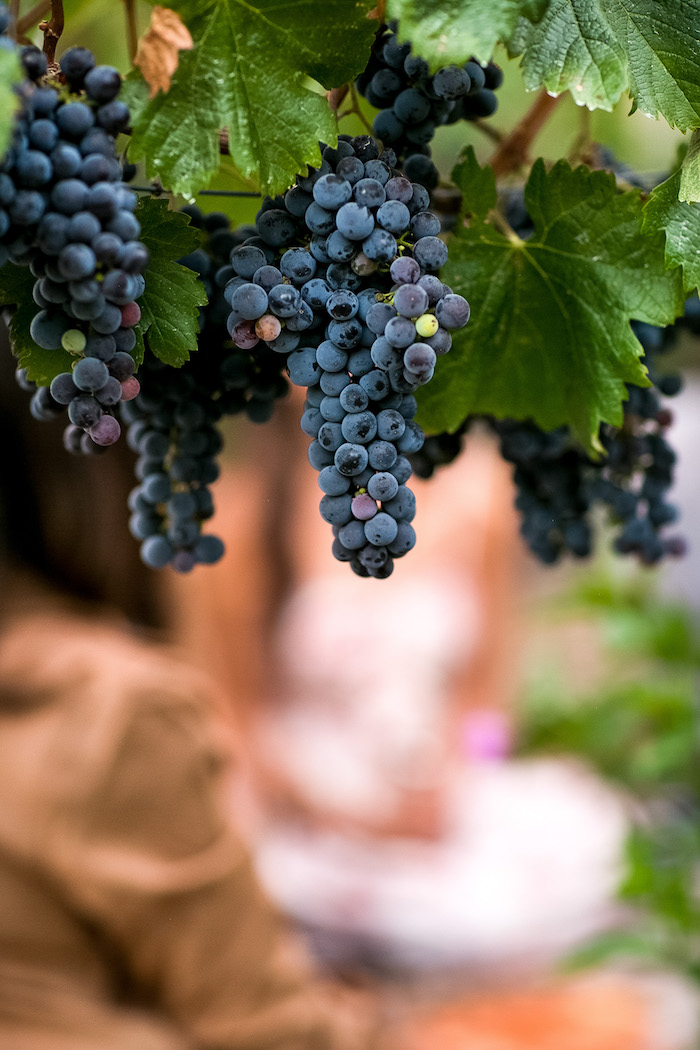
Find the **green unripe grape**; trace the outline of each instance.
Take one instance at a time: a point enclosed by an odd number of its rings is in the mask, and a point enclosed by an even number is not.
[[[433,335],[437,332],[439,325],[436,317],[432,314],[426,313],[419,317],[415,322],[415,327],[418,334],[423,338],[427,338]]]
[[[84,350],[87,342],[85,334],[79,330],[75,329],[70,329],[64,333],[61,339],[61,346],[68,352],[75,355],[81,354]]]

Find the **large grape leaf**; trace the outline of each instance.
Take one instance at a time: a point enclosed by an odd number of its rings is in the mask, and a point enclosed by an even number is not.
[[[522,66],[526,87],[533,90],[543,85],[554,95],[569,89],[577,103],[593,108],[611,109],[626,90],[631,94],[634,107],[653,117],[663,116],[671,126],[685,130],[700,126],[700,49],[697,45],[700,22],[700,0],[551,0],[546,14],[536,26],[522,19],[510,43],[512,54],[523,54]]]
[[[411,39],[418,53],[428,61],[433,69],[452,63],[461,64],[472,55],[485,64],[492,56],[496,43],[511,36],[520,16],[525,17],[534,22],[543,15],[549,0],[387,0],[387,19],[399,19],[399,35],[402,40]]]
[[[144,293],[140,299],[141,317],[137,332],[137,347],[142,347],[142,337],[146,334],[149,348],[154,355],[167,364],[178,367],[185,363],[197,346],[199,307],[208,303],[204,287],[197,274],[176,261],[198,247],[199,237],[197,230],[189,225],[189,218],[184,214],[170,211],[166,201],[143,198],[138,203],[136,214],[141,224],[141,241],[149,248],[150,257],[145,276],[146,284]]]
[[[558,162],[548,173],[541,159],[535,163],[525,190],[525,204],[536,229],[525,242],[492,214],[483,218],[493,196],[471,151],[453,175],[464,194],[466,212],[472,214],[469,227],[461,227],[450,242],[450,258],[443,272],[444,280],[471,302],[473,316],[464,330],[456,335],[451,353],[439,361],[434,380],[421,390],[419,420],[429,431],[455,430],[470,412],[522,419],[531,418],[546,430],[568,423],[588,452],[599,452],[598,430],[602,420],[619,426],[628,382],[648,386],[639,358],[643,351],[628,323],[633,317],[657,325],[669,324],[682,310],[683,296],[679,272],[665,270],[663,235],[643,236],[641,229],[641,197],[637,191],[617,195],[613,176]]]
[[[14,117],[18,104],[18,100],[13,90],[13,85],[22,79],[22,72],[16,51],[3,48],[0,51],[0,158],[3,155],[9,143]]]
[[[668,267],[681,265],[686,290],[700,286],[700,203],[686,203],[678,199],[681,176],[680,168],[675,174],[653,190],[644,208],[643,219],[643,231],[654,235],[661,233],[665,234],[665,252]]]
[[[58,373],[71,370],[74,358],[64,349],[47,350],[38,346],[30,336],[30,324],[40,308],[31,296],[36,279],[28,268],[6,263],[0,270],[0,309],[9,308],[11,312],[9,324],[10,344],[19,366],[27,370],[27,377],[41,386],[47,386]]]
[[[318,163],[318,141],[336,142],[336,123],[326,99],[308,84],[309,76],[327,88],[338,87],[362,71],[367,61],[377,23],[367,17],[373,0],[254,0],[171,0],[169,6],[180,14],[193,36],[194,48],[182,53],[168,93],[161,92],[138,113],[133,126],[131,159],[146,159],[148,176],[159,176],[165,185],[189,198],[205,185],[217,170],[219,159],[219,130],[227,128],[230,151],[242,175],[273,195],[288,186],[307,163]]]

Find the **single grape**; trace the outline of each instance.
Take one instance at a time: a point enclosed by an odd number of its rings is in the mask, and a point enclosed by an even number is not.
[[[423,338],[429,337],[433,335],[438,331],[439,325],[437,318],[434,315],[426,313],[416,319],[415,324],[416,333]]]
[[[61,346],[71,354],[81,354],[85,349],[87,343],[87,339],[84,333],[77,329],[69,329],[61,336]]]

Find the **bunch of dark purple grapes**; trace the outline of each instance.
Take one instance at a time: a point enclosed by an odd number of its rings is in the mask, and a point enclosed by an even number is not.
[[[334,528],[334,557],[347,562],[358,575],[385,578],[393,571],[393,562],[414,546],[415,497],[406,484],[412,474],[407,456],[421,448],[424,436],[414,418],[417,406],[414,391],[431,379],[438,356],[451,349],[450,331],[467,324],[469,305],[435,276],[447,258],[447,246],[439,239],[440,223],[427,209],[430,194],[397,171],[394,151],[381,152],[374,138],[340,136],[337,148],[324,147],[320,169],[311,169],[281,198],[265,201],[256,221],[257,234],[230,255],[236,275],[224,288],[232,309],[227,322],[234,344],[249,350],[262,344],[284,358],[292,383],[308,388],[301,427],[310,438],[309,461],[319,474],[321,516]]]
[[[495,90],[502,84],[502,70],[492,62],[483,67],[473,59],[460,66],[448,66],[431,75],[427,62],[413,51],[410,43],[400,44],[397,35],[397,23],[393,22],[377,34],[366,70],[356,80],[357,89],[371,105],[380,110],[374,120],[373,131],[376,137],[394,150],[407,178],[420,183],[431,191],[438,185],[439,174],[431,159],[430,143],[438,126],[455,123],[460,120],[472,121],[493,115],[497,107]]]
[[[622,426],[618,428],[603,423],[600,434],[606,456],[594,462],[574,443],[566,426],[547,433],[528,422],[492,421],[493,430],[499,435],[502,456],[514,465],[514,480],[517,488],[516,505],[521,517],[521,534],[539,561],[552,565],[566,552],[580,558],[592,554],[593,538],[590,516],[595,506],[603,506],[616,533],[612,544],[618,554],[633,554],[644,564],[656,564],[665,556],[678,556],[685,552],[685,543],[679,536],[664,537],[663,530],[678,519],[677,508],[666,498],[673,482],[676,455],[664,436],[673,416],[659,398],[677,394],[682,386],[679,375],[658,373],[657,358],[673,346],[672,329],[660,329],[637,321],[631,324],[645,351],[643,358],[655,387],[645,388],[629,385]]]
[[[217,456],[222,446],[218,424],[223,417],[244,413],[253,423],[269,420],[277,400],[289,391],[284,358],[263,345],[250,350],[232,344],[226,325],[230,307],[224,296],[224,287],[237,275],[230,262],[237,249],[257,233],[253,226],[231,230],[228,217],[221,213],[204,214],[194,205],[183,209],[202,234],[201,247],[179,261],[197,273],[204,286],[209,302],[200,312],[198,349],[180,369],[170,368],[148,355],[140,372],[141,392],[134,400],[121,406],[120,417],[128,426],[127,441],[139,457],[135,466],[139,483],[130,496],[130,532],[141,544],[141,559],[152,569],[169,565],[179,572],[188,572],[197,564],[215,564],[224,554],[224,543],[218,536],[202,533],[202,527],[215,511],[210,487],[219,475]]]
[[[21,371],[17,378],[34,392],[30,409],[38,419],[51,418],[67,409],[70,421],[64,442],[71,452],[93,453],[117,440],[120,430],[114,407],[138,393],[132,352],[136,339],[133,329],[141,317],[137,300],[143,292],[148,253],[139,240],[140,226],[133,214],[137,196],[121,182],[121,167],[115,152],[115,137],[129,125],[129,109],[118,97],[122,77],[114,67],[96,65],[93,55],[83,48],[72,48],[61,57],[60,70],[68,92],[57,82],[46,82],[47,59],[37,48],[27,47],[19,52],[27,79],[17,88],[21,106],[9,148],[0,161],[0,266],[8,262],[29,267],[36,279],[32,295],[38,308],[30,327],[30,336],[39,347],[48,350],[64,349],[75,357],[72,369],[55,377],[50,388],[34,386]],[[10,23],[6,8],[0,8],[0,28],[6,34]]]
[[[188,572],[198,563],[213,564],[223,556],[225,546],[218,536],[201,534],[202,524],[214,514],[214,504],[209,486],[220,476],[216,458],[223,445],[217,426],[222,412],[209,387],[198,382],[187,367],[172,368],[149,356],[142,367],[142,389],[136,398],[122,407],[122,418],[128,425],[127,442],[138,455],[136,471],[139,482],[129,496],[130,532],[141,544],[141,558],[149,568],[162,568],[168,565],[181,572]]]

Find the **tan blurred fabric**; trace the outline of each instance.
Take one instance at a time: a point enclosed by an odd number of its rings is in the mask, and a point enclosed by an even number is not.
[[[228,762],[209,712],[212,696],[208,681],[170,657],[110,627],[95,626],[58,614],[25,616],[0,637],[0,1009],[0,1050],[183,1050],[187,1048],[254,1050],[361,1050],[369,1045],[369,1017],[343,1002],[342,994],[311,980],[303,952],[283,930],[255,881],[247,854],[226,818],[222,799]]]

